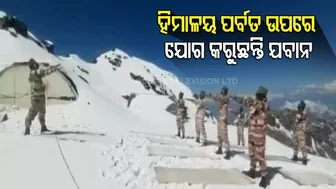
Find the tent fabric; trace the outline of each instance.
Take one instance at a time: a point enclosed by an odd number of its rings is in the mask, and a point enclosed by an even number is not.
[[[23,63],[15,63],[0,72],[0,104],[12,105],[16,105],[20,107],[26,108],[30,108],[30,85],[28,81],[29,73],[30,72],[27,64]],[[46,94],[48,98],[47,105],[54,104],[67,104],[77,99],[78,94],[77,89],[73,81],[64,73],[58,71],[44,78],[43,81],[46,85]],[[44,67],[48,67],[48,64],[41,64],[40,66]]]

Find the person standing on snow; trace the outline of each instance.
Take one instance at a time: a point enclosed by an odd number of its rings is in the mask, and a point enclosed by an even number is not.
[[[240,104],[248,107],[248,109],[249,109],[253,108],[254,104],[254,99],[251,97],[245,97],[234,95],[229,97],[233,99],[233,100]],[[250,136],[251,130],[249,118],[250,118],[250,114],[248,112],[247,116],[245,125],[246,124],[248,128],[248,153],[251,159],[253,156],[253,147],[252,145],[253,143]]]
[[[244,132],[245,122],[246,124],[245,117],[243,110],[243,107],[239,107],[239,112],[237,114],[236,120],[235,118],[234,123],[237,127],[237,133],[238,145],[242,144],[242,146],[245,146]]]
[[[234,96],[235,97],[231,97],[236,100],[239,104],[244,104],[250,108],[249,113],[249,118],[248,122],[249,126],[248,137],[249,144],[250,162],[250,171],[244,171],[244,175],[245,174],[254,179],[256,175],[256,167],[258,162],[260,169],[262,179],[258,185],[266,189],[267,183],[267,167],[265,159],[265,149],[267,129],[267,120],[269,113],[270,107],[267,102],[267,97],[268,89],[260,86],[256,93],[256,98],[251,100],[250,98],[242,98]]]
[[[185,127],[184,127],[186,116],[186,109],[185,102],[183,98],[183,95],[185,95],[181,92],[180,91],[179,96],[177,100],[175,95],[173,95],[173,97],[176,104],[177,102],[176,119],[177,128],[177,132],[176,136],[177,136],[183,139],[185,138]]]
[[[226,152],[225,159],[229,159],[231,158],[230,151],[230,144],[228,136],[227,120],[228,114],[229,97],[228,96],[228,88],[224,86],[221,90],[220,94],[217,94],[208,96],[219,104],[219,117],[217,123],[217,130],[218,146],[218,150],[214,153],[218,154],[222,154],[222,147],[224,141],[226,148]]]
[[[56,71],[61,69],[60,64],[54,65],[56,66],[51,66],[48,68],[39,68],[39,64],[33,59],[31,59],[27,62],[29,67],[30,71],[28,80],[30,84],[31,104],[31,106],[25,119],[25,130],[24,135],[30,135],[30,127],[32,122],[35,118],[37,114],[39,114],[38,118],[41,126],[41,133],[49,131],[45,123],[46,105],[46,96],[45,92],[46,88],[42,80],[45,77],[55,72]]]
[[[205,92],[203,91],[201,91],[199,97],[200,98],[196,100],[197,107],[195,123],[196,137],[196,142],[199,143],[200,143],[200,136],[202,133],[202,137],[203,141],[202,145],[205,146],[207,145],[207,137],[204,122],[205,111],[206,103],[204,97],[205,99]]]
[[[298,152],[301,151],[302,153],[303,158],[302,163],[305,165],[307,165],[307,153],[306,140],[307,120],[307,113],[303,110],[305,110],[306,105],[304,101],[301,101],[298,105],[297,110],[295,116],[295,121],[293,131],[293,137],[294,147],[293,145],[294,154],[292,160],[294,161],[298,161]]]

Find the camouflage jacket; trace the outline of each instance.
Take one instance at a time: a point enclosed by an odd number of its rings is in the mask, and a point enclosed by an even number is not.
[[[213,100],[215,100],[219,105],[219,119],[222,120],[227,120],[228,111],[229,101],[229,97],[227,95],[217,94],[212,96]]]
[[[196,99],[197,108],[196,115],[196,119],[204,119],[205,113],[205,109],[206,105],[204,104],[206,104],[205,100],[198,99],[197,101]]]
[[[234,97],[238,99],[239,103],[249,107],[249,114],[248,118],[249,120],[248,122],[249,126],[263,127],[267,127],[267,119],[269,114],[270,108],[266,100],[261,101],[256,99],[248,98],[244,98]]]
[[[178,99],[177,102],[177,117],[178,119],[182,119],[185,118],[186,110],[185,103],[184,99]]]
[[[306,129],[307,121],[307,116],[306,112],[302,112],[296,111],[294,125],[293,131],[295,132],[296,131],[304,131],[305,133]]]
[[[267,102],[258,100],[255,99],[252,106],[250,106],[249,117],[249,122],[250,126],[256,126],[267,127],[267,120],[270,109],[270,108]]]
[[[244,126],[246,122],[245,118],[245,114],[243,113],[238,113],[234,121],[234,124],[238,126]]]
[[[43,78],[53,73],[57,70],[55,67],[49,67],[47,68],[41,68],[37,70],[33,70],[30,72],[28,80],[30,84],[31,95],[34,96],[44,96],[45,94],[46,87],[43,81]]]

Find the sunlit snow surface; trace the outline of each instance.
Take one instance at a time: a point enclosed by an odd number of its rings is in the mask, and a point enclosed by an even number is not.
[[[0,188],[9,189],[21,188],[42,189],[58,189],[62,188],[76,189],[76,185],[67,168],[59,149],[58,142],[76,182],[81,189],[108,189],[115,188],[140,189],[169,188],[173,189],[182,188],[203,188],[199,185],[178,184],[158,185],[155,178],[153,166],[184,167],[200,168],[219,167],[224,168],[233,167],[241,170],[249,168],[249,162],[238,155],[228,161],[223,159],[217,160],[194,158],[153,157],[147,155],[146,147],[149,143],[144,134],[136,134],[132,131],[165,135],[174,135],[176,131],[175,117],[164,110],[172,101],[165,96],[156,95],[153,91],[145,90],[140,82],[131,79],[130,72],[143,77],[150,82],[156,77],[177,95],[180,91],[184,92],[186,97],[191,97],[192,93],[190,89],[179,81],[173,74],[159,68],[153,64],[129,55],[118,49],[103,54],[97,58],[98,64],[87,64],[79,57],[73,54],[68,57],[59,57],[52,55],[32,41],[19,36],[15,38],[8,31],[0,30],[0,71],[15,61],[24,61],[30,58],[53,64],[62,64],[66,73],[72,78],[78,88],[79,96],[78,100],[68,105],[47,106],[47,123],[50,129],[62,132],[57,136],[39,136],[40,127],[37,118],[32,124],[32,136],[23,137],[24,121],[27,110],[8,106],[0,108],[8,113],[10,120],[0,123]],[[268,166],[278,166],[290,169],[321,170],[334,174],[336,170],[336,162],[314,156],[309,156],[311,160],[307,167],[297,164],[278,162],[269,162]],[[291,156],[293,151],[271,138],[267,138],[267,154]],[[290,180],[284,178],[277,174],[270,184],[270,189],[285,188],[295,189],[310,188],[314,187],[300,186]],[[186,136],[195,136],[195,131],[194,123],[196,106],[187,100],[190,119],[186,126]],[[206,127],[209,139],[217,141],[216,126],[211,120],[207,120]],[[119,54],[122,58],[122,65],[114,70],[112,66],[105,57],[115,58]],[[127,101],[121,96],[131,93],[140,93],[133,101],[130,108],[126,107]],[[236,127],[229,126],[229,134],[231,143],[236,144]],[[212,153],[216,150],[216,145],[207,147],[193,147]],[[221,186],[225,188],[258,188],[256,184],[252,186]],[[336,186],[318,186],[317,189],[332,188]],[[78,67],[88,70],[89,74],[82,72]],[[192,144],[195,139],[185,139]],[[78,75],[86,79],[89,83],[84,82]],[[221,188],[217,186],[209,186],[206,188]],[[102,136],[98,133],[103,133],[108,136]]]

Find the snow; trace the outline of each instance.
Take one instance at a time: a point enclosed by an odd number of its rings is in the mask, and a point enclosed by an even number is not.
[[[48,40],[46,40],[44,41],[50,45],[53,45],[54,43]]]
[[[0,12],[0,18],[5,17],[7,14],[5,12],[1,11]]]
[[[175,75],[159,68],[153,64],[135,57],[131,56],[119,49],[107,52],[97,58],[97,64],[88,64],[77,55],[72,55],[68,57],[59,57],[52,55],[32,41],[19,36],[15,39],[6,31],[0,30],[0,71],[15,61],[25,61],[31,58],[53,64],[62,64],[66,73],[75,83],[79,92],[79,99],[68,105],[51,105],[47,107],[47,123],[50,129],[73,133],[77,131],[92,133],[103,133],[117,142],[97,142],[90,140],[83,142],[57,140],[54,135],[48,137],[38,136],[40,126],[37,119],[32,124],[32,136],[23,137],[24,119],[28,110],[12,106],[5,106],[0,108],[8,114],[9,120],[0,123],[0,188],[12,189],[17,188],[32,188],[36,189],[53,188],[64,188],[75,189],[77,183],[80,189],[86,189],[97,188],[101,189],[116,188],[134,189],[139,188],[149,189],[178,188],[202,188],[202,185],[175,184],[159,185],[155,179],[154,166],[201,168],[236,168],[240,170],[245,170],[249,168],[249,162],[242,157],[236,156],[229,161],[222,159],[162,157],[158,156],[148,156],[146,148],[150,144],[145,135],[135,133],[130,131],[137,131],[161,135],[173,135],[176,131],[176,118],[164,109],[173,102],[165,96],[158,95],[151,90],[145,90],[140,82],[131,79],[130,72],[143,76],[146,80],[153,81],[155,77],[163,83],[177,95],[180,91],[184,92],[186,97],[191,97],[192,93],[190,89],[179,81]],[[268,162],[268,166],[279,166],[287,169],[304,170],[318,170],[332,174],[336,174],[336,165],[334,161],[311,155],[307,167],[297,164],[281,162]],[[266,154],[277,155],[291,156],[293,150],[267,136]],[[271,182],[270,189],[287,188],[295,189],[312,188],[308,186],[300,186],[278,174]],[[187,136],[195,136],[195,130],[194,125],[196,106],[187,100],[188,113],[191,118],[185,126]],[[209,140],[217,140],[216,125],[207,120],[206,125]],[[105,57],[115,58],[118,54],[127,58],[122,60],[122,65],[114,71],[112,66]],[[120,96],[132,93],[139,93],[128,109],[126,106],[127,101]],[[189,150],[199,150],[211,154],[217,149],[214,145],[205,147],[190,147]],[[229,134],[232,145],[237,142],[235,126],[229,126]],[[257,185],[249,186],[230,186],[229,188],[245,189],[250,188],[258,188]],[[336,186],[319,185],[317,189],[330,189]],[[70,137],[74,135],[59,134],[59,137]],[[77,76],[83,76],[89,83],[89,85]],[[87,70],[88,74],[81,71],[78,67]],[[206,188],[217,188],[217,186],[210,186]],[[194,139],[185,139],[189,142]],[[61,152],[65,155],[63,160]],[[248,135],[245,129],[245,137]]]
[[[279,128],[274,128],[276,129],[277,129],[283,132],[284,133],[290,138],[292,137],[292,133],[285,128],[280,122],[278,118],[275,118],[275,120],[276,124],[280,126]],[[271,127],[273,128],[275,127]]]
[[[35,41],[39,41],[39,40],[34,34],[29,31],[28,32],[28,36]]]
[[[1,166],[0,177],[0,188],[21,188],[24,186],[28,188],[45,188],[48,184],[48,188],[65,188],[74,189],[76,188],[71,178],[63,161],[56,143],[54,140],[46,140],[30,138],[22,138],[22,136],[16,135],[9,135],[4,133],[0,133],[1,139],[0,149],[3,155],[0,158]],[[55,182],[54,178],[57,178],[58,182]]]
[[[121,50],[116,48],[114,51],[114,53],[119,55],[129,57],[129,55],[125,52]]]
[[[115,50],[111,50],[106,52],[102,54],[101,54],[99,58],[103,58],[103,57],[107,56],[112,58],[113,56],[113,58],[117,56],[115,55],[120,55],[121,57],[125,57],[129,58],[130,56],[128,54],[121,50],[116,48]]]

